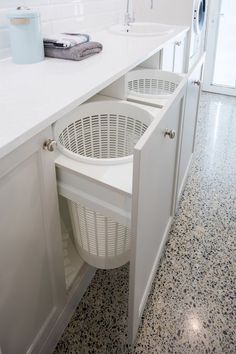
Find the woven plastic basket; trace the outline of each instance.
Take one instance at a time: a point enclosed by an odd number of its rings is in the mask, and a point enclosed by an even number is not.
[[[143,109],[125,102],[113,101],[94,102],[82,105],[71,113],[58,121],[54,127],[54,135],[57,142],[58,148],[61,152],[69,157],[77,160],[83,162],[95,164],[113,164],[126,163],[132,160],[133,149],[137,142],[146,130],[151,121],[150,113]]]
[[[69,201],[68,201],[75,239],[76,248],[84,261],[97,268],[104,269],[110,269],[118,267],[128,262],[130,254],[130,243],[131,241],[130,228],[115,221],[111,218],[105,216],[100,213],[82,205]]]
[[[57,141],[60,151],[68,156],[81,162],[100,164],[118,164],[132,161],[134,147],[149,125],[153,118],[146,110],[126,102],[112,101],[105,101],[101,102],[95,102],[82,105],[76,110],[56,123],[54,129],[54,136]],[[124,226],[111,218],[101,214],[98,210],[94,210],[84,205],[68,201],[75,239],[76,246],[79,253],[84,260],[91,265],[98,268],[107,269],[115,268],[129,262],[130,241],[131,243],[130,230],[125,224]]]
[[[170,72],[151,69],[141,69],[132,71],[127,74],[128,90],[129,94],[133,94],[131,95],[153,98],[157,97],[160,98],[167,98],[171,96],[175,91],[182,79],[181,75]]]

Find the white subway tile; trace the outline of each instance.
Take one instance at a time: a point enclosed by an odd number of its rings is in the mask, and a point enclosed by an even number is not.
[[[72,4],[58,4],[53,5],[53,14],[54,20],[68,18],[73,18],[77,17],[77,9],[75,4],[71,3]]]
[[[7,13],[11,10],[8,8],[4,8],[6,9],[0,9],[0,29],[6,28],[8,26],[9,22],[9,21],[7,17]],[[0,1],[1,3],[1,0]]]
[[[51,21],[49,22],[43,22],[42,25],[42,33],[43,37],[47,37],[45,36],[49,35],[53,33],[53,26]]]
[[[18,5],[20,2],[20,5],[26,6],[31,8],[32,7],[36,7],[44,5],[50,5],[51,1],[52,0],[20,0],[19,2],[18,0]]]
[[[19,5],[19,0],[0,0],[0,8],[4,8],[15,7]]]
[[[9,30],[7,28],[5,29],[0,30],[0,47],[1,49],[8,48],[9,48],[10,44]]]
[[[11,48],[3,48],[5,49],[0,49],[0,60],[4,59],[11,56],[10,49]]]
[[[52,22],[52,25],[53,33],[70,32],[80,32],[84,30],[84,18],[82,17],[78,18],[68,19],[63,19],[55,21]]]
[[[123,21],[126,0],[0,0],[0,59],[5,55],[9,55],[9,45],[8,21],[6,17],[6,14],[10,9],[20,5],[26,6],[40,10],[42,25],[42,31],[44,36],[53,33],[75,31],[81,31],[94,32],[110,26],[115,23]]]
[[[65,3],[70,4],[74,2],[73,0],[50,0],[52,4],[60,4]]]

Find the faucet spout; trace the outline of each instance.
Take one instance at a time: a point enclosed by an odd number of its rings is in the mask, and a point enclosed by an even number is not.
[[[124,17],[124,26],[129,26],[131,22],[134,22],[134,16],[131,16],[130,13],[130,0],[127,0],[126,5],[126,11]]]
[[[129,13],[130,0],[127,0],[126,7],[126,13],[130,14]]]

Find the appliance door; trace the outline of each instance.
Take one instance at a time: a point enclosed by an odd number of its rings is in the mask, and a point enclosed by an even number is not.
[[[194,30],[195,34],[200,34],[205,24],[206,16],[206,0],[197,0],[195,1],[194,12],[194,20],[193,18],[194,24]]]

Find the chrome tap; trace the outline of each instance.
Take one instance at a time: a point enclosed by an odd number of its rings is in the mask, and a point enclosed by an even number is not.
[[[124,17],[124,26],[129,26],[131,22],[134,22],[135,18],[134,20],[134,16],[131,16],[129,12],[130,2],[130,0],[127,0],[126,11]]]

